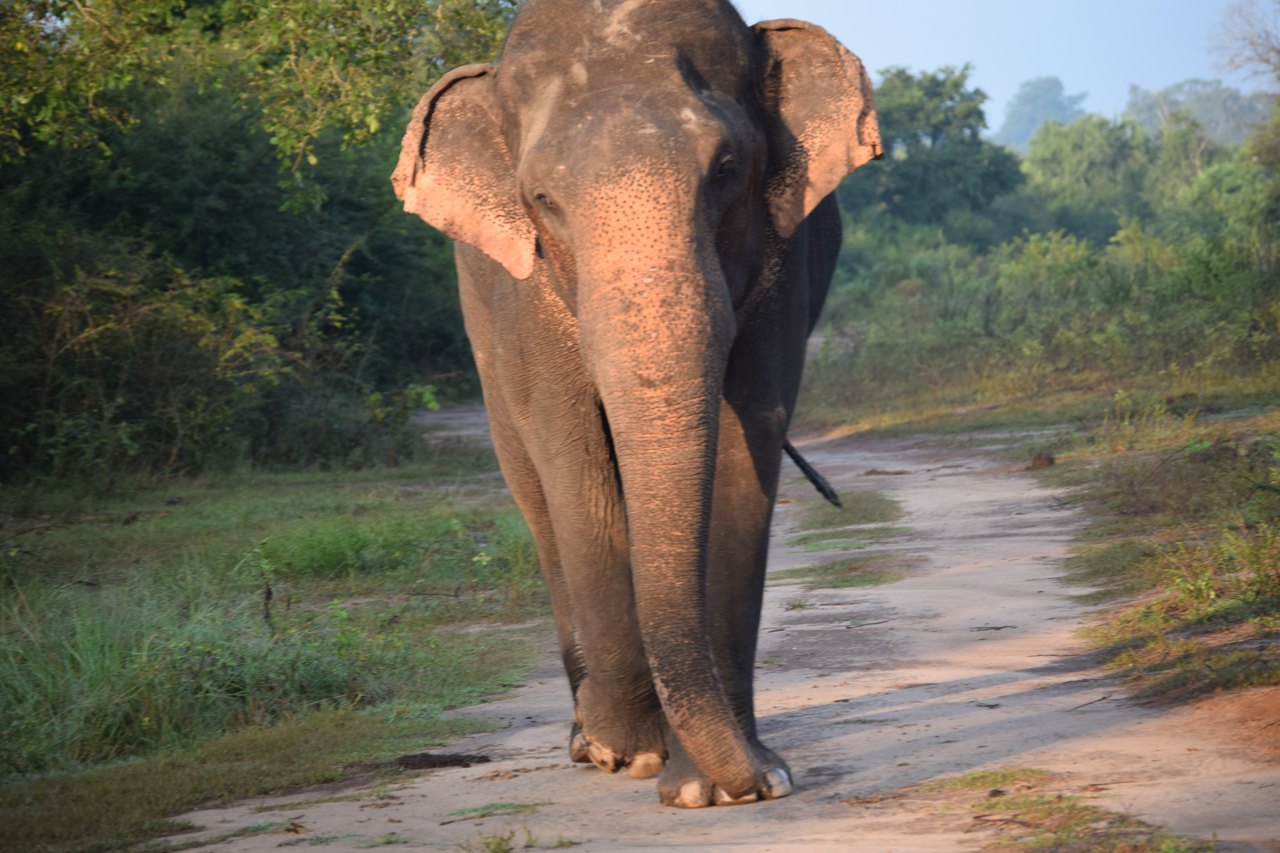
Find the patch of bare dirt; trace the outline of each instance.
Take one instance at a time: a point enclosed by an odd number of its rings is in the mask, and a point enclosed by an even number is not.
[[[1015,767],[1048,770],[1105,806],[1176,833],[1217,841],[1221,851],[1280,851],[1280,764],[1276,764],[1280,694],[1272,688],[1213,698],[1170,711],[1130,702],[1123,685],[1102,671],[1075,633],[1090,615],[1056,579],[1082,520],[1057,493],[992,451],[1018,439],[992,435],[966,448],[941,438],[810,441],[802,449],[839,491],[878,490],[903,502],[909,533],[854,552],[807,552],[785,546],[812,491],[799,475],[786,485],[777,518],[771,567],[779,571],[876,551],[901,555],[915,566],[900,580],[878,587],[812,591],[799,581],[770,583],[762,629],[757,701],[763,736],[791,762],[799,790],[788,799],[743,807],[684,812],[659,806],[652,781],[611,776],[567,761],[570,699],[552,647],[537,670],[508,698],[462,712],[501,719],[503,730],[465,738],[448,751],[489,757],[484,767],[440,769],[350,802],[308,804],[306,793],[185,815],[211,838],[263,822],[262,804],[307,829],[304,837],[287,827],[212,844],[203,849],[247,852],[305,843],[348,852],[391,840],[428,850],[484,849],[483,839],[510,836],[512,847],[575,842],[579,850],[973,851],[1001,830],[912,786],[971,771]]]

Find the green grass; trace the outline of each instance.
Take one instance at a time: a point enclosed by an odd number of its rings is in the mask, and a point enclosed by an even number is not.
[[[812,531],[845,528],[857,525],[888,524],[902,518],[902,510],[896,501],[882,493],[866,491],[851,491],[841,495],[843,507],[836,507],[819,498],[811,499],[803,504],[799,527],[803,530]]]
[[[392,767],[368,768],[371,764],[486,728],[485,722],[467,718],[441,718],[435,711],[407,708],[360,711],[345,709],[320,712],[238,731],[188,749],[174,750],[144,759],[9,784],[0,789],[0,817],[10,849],[29,851],[102,851],[120,849],[151,837],[188,828],[171,820],[171,816],[204,803],[225,803],[246,797],[348,779],[357,773],[399,774]]]
[[[902,535],[909,532],[910,528],[903,527],[876,526],[851,529],[845,528],[813,531],[788,538],[787,543],[789,547],[797,547],[808,552],[830,550],[849,550],[867,548],[876,541]],[[856,534],[856,538],[850,538],[850,534]]]
[[[805,532],[787,538],[787,546],[809,552],[862,550],[873,544],[908,532],[909,528],[886,526],[902,517],[903,513],[898,501],[878,492],[853,491],[842,495],[843,507],[835,507],[820,499],[813,499],[804,504],[798,527]],[[773,581],[798,579],[806,581],[809,588],[843,588],[878,585],[901,579],[910,562],[898,555],[872,554],[831,561],[810,566],[771,572],[768,577]]]
[[[993,831],[981,849],[989,851],[1013,850],[1034,853],[1205,853],[1215,848],[1211,844],[1188,840],[1161,831],[1135,818],[1105,809],[1090,802],[1090,788],[1074,789],[1063,779],[1045,771],[1028,768],[1009,768],[976,772],[923,785],[918,789],[927,794],[967,795],[982,794],[982,798],[968,800],[968,808],[973,814],[974,828]]]
[[[530,547],[513,513],[394,510],[358,518],[339,513],[282,521],[255,548],[238,556],[211,557],[212,545],[184,559],[109,566],[79,581],[51,584],[10,571],[0,614],[0,694],[4,706],[1,758],[9,771],[26,772],[65,768],[146,753],[315,708],[419,698],[429,693],[447,695],[455,660],[489,640],[481,633],[466,639],[436,631],[437,626],[473,619],[521,617],[543,612]]]
[[[816,565],[770,572],[769,581],[805,580],[808,589],[831,589],[865,587],[890,583],[903,578],[909,571],[913,563],[909,558],[893,554],[874,554],[854,557]]]
[[[1265,409],[1210,420],[1182,418],[1176,430],[1164,416],[1146,418],[1140,428],[1125,428],[1123,445],[1106,422],[1067,449],[1068,469],[1053,476],[1073,483],[1095,517],[1088,534],[1096,541],[1078,552],[1069,563],[1071,580],[1099,587],[1087,600],[1111,604],[1089,637],[1107,653],[1112,667],[1128,675],[1144,698],[1176,702],[1224,689],[1280,684],[1280,410]]]
[[[924,784],[920,789],[926,792],[942,791],[987,792],[998,789],[1003,790],[1013,790],[1021,787],[1028,790],[1041,785],[1054,778],[1050,772],[1031,768],[1001,768],[1001,769],[977,771]]]
[[[179,481],[108,497],[5,495],[0,564],[0,822],[33,850],[103,850],[166,830],[165,817],[200,803],[342,778],[396,746],[440,741],[468,730],[439,717],[443,710],[475,703],[518,682],[530,659],[529,628],[512,631],[501,624],[544,620],[548,609],[527,529],[491,477],[468,461],[441,474],[420,468],[416,479],[399,472],[246,476]],[[66,802],[89,803],[71,819],[47,820]],[[263,752],[250,760],[235,744],[257,743]],[[137,808],[117,804],[115,790],[129,790]]]
[[[1114,601],[1139,593],[1147,587],[1148,580],[1145,568],[1157,551],[1151,543],[1139,539],[1123,538],[1116,540],[1077,547],[1066,563],[1068,570],[1066,580],[1073,585],[1098,587],[1094,591],[1077,596],[1084,602],[1094,604]]]
[[[523,815],[534,813],[538,808],[548,803],[527,803],[495,802],[484,805],[457,810],[449,813],[450,817],[477,818],[500,816]]]
[[[1133,817],[1101,808],[1089,802],[1086,797],[1057,793],[1023,793],[977,804],[973,807],[983,812],[981,819],[986,824],[1000,823],[1019,827],[1012,836],[986,845],[987,850],[1015,850],[1027,853],[1101,853],[1106,850],[1115,853],[1206,853],[1214,849],[1214,844],[1184,839],[1162,831]]]

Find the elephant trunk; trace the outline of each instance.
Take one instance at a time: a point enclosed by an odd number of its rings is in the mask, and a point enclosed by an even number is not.
[[[689,757],[728,794],[739,797],[757,788],[752,755],[718,676],[709,639],[706,597],[706,555],[721,395],[728,354],[735,332],[732,306],[719,266],[711,253],[699,253],[688,239],[681,242],[687,257],[651,257],[645,262],[583,270],[578,296],[582,347],[600,393],[611,432],[624,495],[636,605],[649,666],[666,716]]]

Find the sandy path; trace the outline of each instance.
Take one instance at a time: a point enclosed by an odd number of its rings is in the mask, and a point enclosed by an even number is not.
[[[991,453],[1001,439],[989,436],[984,447],[932,439],[809,442],[805,453],[841,491],[863,489],[887,492],[903,503],[910,533],[874,548],[917,557],[920,564],[902,581],[864,589],[811,591],[796,583],[772,583],[767,592],[758,681],[758,707],[764,738],[790,761],[800,788],[789,799],[751,806],[686,812],[658,806],[652,782],[612,776],[567,761],[569,696],[550,648],[525,685],[503,700],[467,711],[505,721],[506,729],[461,740],[448,751],[484,754],[492,763],[427,773],[391,790],[368,791],[341,802],[308,804],[308,792],[187,815],[211,837],[267,821],[298,824],[201,848],[225,851],[265,851],[292,844],[347,851],[393,841],[428,850],[482,849],[484,838],[511,832],[516,849],[531,839],[544,848],[566,839],[585,851],[653,850],[963,851],[980,849],[985,832],[967,811],[947,808],[902,786],[977,769],[1031,767],[1062,773],[1075,790],[1088,785],[1101,804],[1179,833],[1218,840],[1220,851],[1280,851],[1280,764],[1263,762],[1256,746],[1220,739],[1230,707],[1156,711],[1125,700],[1122,687],[1099,670],[1073,633],[1089,616],[1054,579],[1082,518],[1036,479]],[[784,544],[809,485],[797,479],[786,485],[776,527],[772,568],[803,566],[839,558],[840,552],[803,553]],[[497,804],[541,804],[522,813],[479,816],[474,810]],[[867,477],[870,468],[901,473]],[[1254,700],[1276,701],[1275,691]]]

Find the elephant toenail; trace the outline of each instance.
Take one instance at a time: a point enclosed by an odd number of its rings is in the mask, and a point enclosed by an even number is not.
[[[632,760],[628,768],[628,774],[634,778],[649,778],[661,772],[665,763],[661,755],[654,752],[638,753]]]
[[[767,799],[777,799],[785,797],[791,794],[793,790],[793,784],[789,772],[783,768],[771,768],[765,772],[765,781],[764,794]]]
[[[580,763],[590,763],[592,760],[589,753],[589,742],[586,737],[580,732],[573,734],[570,745],[570,757],[573,762]]]
[[[738,805],[752,803],[758,801],[759,795],[754,791],[739,797],[734,797],[718,787],[715,790],[715,800],[717,805]]]
[[[597,767],[610,773],[616,773],[620,768],[619,756],[609,748],[593,743],[589,743],[587,750],[589,758]]]
[[[708,786],[698,780],[691,780],[682,784],[679,790],[679,794],[675,801],[675,805],[684,808],[702,808],[711,805],[712,799]]]

